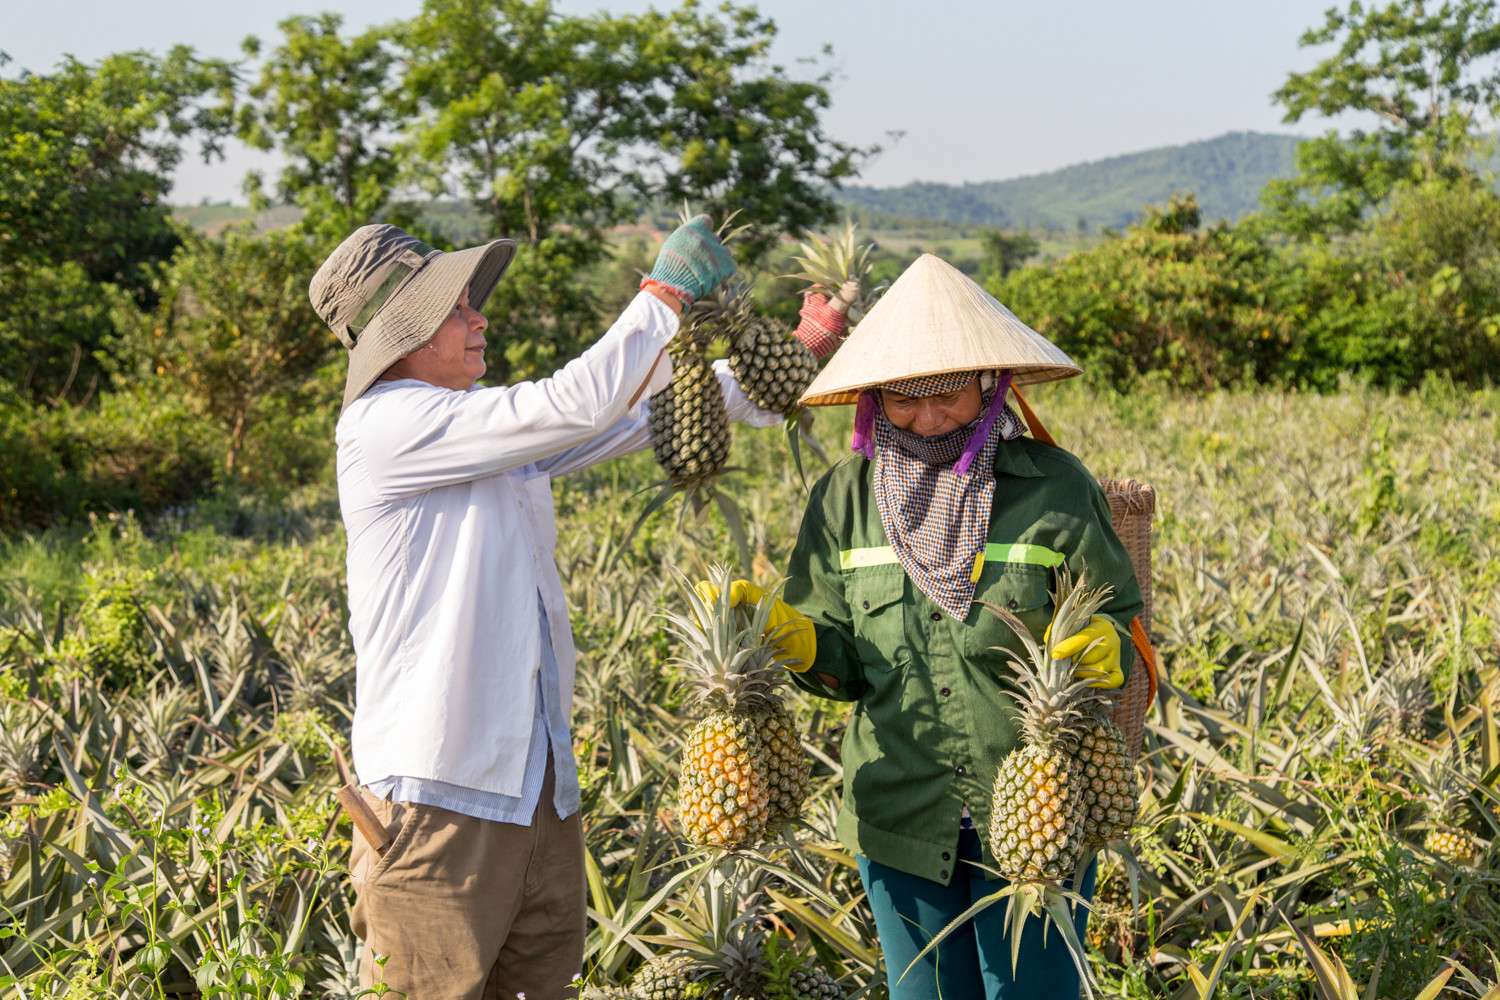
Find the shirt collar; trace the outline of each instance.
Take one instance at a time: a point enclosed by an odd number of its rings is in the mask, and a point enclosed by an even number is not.
[[[1042,477],[1044,474],[1035,466],[1021,441],[1029,440],[1023,437],[1012,440],[1001,440],[995,454],[993,466],[996,473],[1028,478]]]

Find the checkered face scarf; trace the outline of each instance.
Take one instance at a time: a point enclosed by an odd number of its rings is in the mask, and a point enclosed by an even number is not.
[[[974,597],[973,567],[986,541],[995,485],[993,462],[998,443],[1024,434],[1022,419],[1004,402],[1010,379],[1004,375],[984,396],[985,412],[971,424],[939,436],[925,437],[898,429],[886,418],[883,406],[876,399],[872,438],[878,447],[873,482],[880,519],[901,565],[918,588],[958,622],[966,619]],[[889,383],[887,387],[905,395],[924,396],[955,391],[973,381],[974,372]]]

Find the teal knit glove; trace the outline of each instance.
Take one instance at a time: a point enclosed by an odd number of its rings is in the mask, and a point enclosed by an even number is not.
[[[655,284],[674,294],[688,306],[734,274],[735,266],[733,259],[714,233],[711,221],[707,215],[701,215],[678,227],[664,242],[652,271],[642,283],[642,288]]]

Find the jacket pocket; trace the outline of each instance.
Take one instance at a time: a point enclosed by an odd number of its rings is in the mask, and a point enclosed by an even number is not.
[[[970,658],[988,660],[995,656],[1008,663],[1010,659],[994,647],[1001,647],[1023,654],[1026,646],[1008,623],[988,608],[977,604],[982,601],[1008,612],[1020,620],[1036,643],[1040,646],[1051,618],[1052,600],[1048,588],[1053,572],[1044,566],[1025,564],[1004,564],[992,569],[987,567],[976,589],[976,602],[965,637],[965,652]]]
[[[887,670],[902,666],[909,658],[905,649],[905,600],[906,576],[899,566],[854,570],[847,575],[845,591],[850,608],[854,643],[858,657],[866,669]]]

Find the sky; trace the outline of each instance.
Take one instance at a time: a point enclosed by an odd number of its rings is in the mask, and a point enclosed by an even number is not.
[[[1212,138],[1236,130],[1314,135],[1332,124],[1313,118],[1286,125],[1270,97],[1291,72],[1310,69],[1323,53],[1297,44],[1303,31],[1320,23],[1332,0],[1057,0],[1047,5],[1032,0],[762,0],[757,5],[780,29],[772,56],[792,74],[813,75],[806,58],[835,73],[825,130],[843,142],[886,147],[866,164],[858,183],[889,187],[919,180],[958,183],[1005,179],[1156,147]],[[0,47],[12,60],[3,72],[47,71],[66,53],[86,62],[120,51],[190,44],[202,55],[239,59],[241,40],[252,33],[271,45],[280,37],[275,24],[289,15],[339,11],[350,33],[417,14],[421,0],[223,0],[212,4],[197,0],[0,0]],[[186,156],[174,179],[173,202],[244,201],[239,189],[247,169],[275,170],[275,159],[237,146],[226,161],[208,165]],[[669,4],[645,0],[555,0],[567,13],[632,12]],[[831,43],[832,58],[819,55]]]

